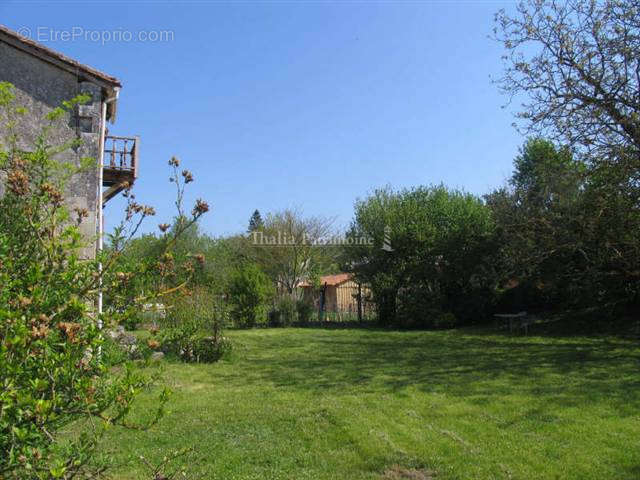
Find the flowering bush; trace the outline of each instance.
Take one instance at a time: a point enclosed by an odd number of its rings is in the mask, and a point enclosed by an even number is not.
[[[0,141],[0,179],[4,178],[5,190],[0,200],[0,478],[13,479],[89,478],[101,473],[105,467],[92,460],[102,432],[109,425],[141,428],[147,425],[132,425],[126,418],[136,395],[155,380],[126,362],[115,374],[109,367],[115,356],[106,344],[99,324],[111,325],[124,320],[143,302],[164,292],[150,291],[145,298],[131,298],[126,294],[128,283],[139,282],[163,269],[164,286],[175,293],[185,285],[170,286],[170,240],[154,260],[146,259],[125,272],[116,270],[119,249],[91,260],[82,257],[92,239],[83,238],[79,227],[89,214],[85,209],[68,210],[64,201],[65,185],[72,176],[87,165],[95,167],[95,160],[85,160],[78,166],[59,161],[53,156],[74,146],[76,142],[54,147],[49,145],[45,128],[29,152],[20,151],[17,132],[24,109],[15,105],[11,85],[0,82],[0,119],[6,123],[8,133]],[[120,228],[122,245],[134,234],[143,219],[154,214],[152,208],[137,203],[129,191],[126,218]],[[101,285],[112,291],[110,313],[97,317],[95,305]],[[79,97],[50,113],[47,119],[51,126],[84,98]],[[83,424],[81,434],[68,438],[59,434],[66,425]],[[151,424],[161,417],[168,393],[163,389]],[[196,221],[206,210],[200,201],[187,223]]]

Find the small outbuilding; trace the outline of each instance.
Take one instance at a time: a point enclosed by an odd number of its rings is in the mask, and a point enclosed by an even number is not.
[[[320,302],[323,302],[324,312],[347,313],[358,313],[358,298],[364,298],[370,292],[363,286],[354,281],[352,273],[340,273],[338,274],[322,276],[318,287],[308,282],[303,282],[299,285],[303,292],[303,298],[316,305]]]

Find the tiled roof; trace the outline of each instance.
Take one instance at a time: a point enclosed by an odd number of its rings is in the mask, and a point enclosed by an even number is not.
[[[339,285],[347,281],[351,280],[353,274],[347,273],[338,274],[323,276],[320,279],[320,284],[323,285],[334,286]],[[301,282],[299,286],[302,287],[308,287],[312,285],[307,282]]]

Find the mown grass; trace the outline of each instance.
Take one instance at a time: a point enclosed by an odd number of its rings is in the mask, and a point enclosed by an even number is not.
[[[438,479],[640,479],[640,348],[631,342],[613,339],[581,338],[516,337],[466,331],[406,332],[360,330],[274,329],[230,332],[237,348],[230,359],[211,365],[166,364],[166,381],[174,391],[170,414],[148,432],[112,430],[105,442],[105,452],[117,461],[116,479],[146,479],[139,455],[156,462],[174,449],[195,447],[186,467],[198,479],[379,479],[393,465],[435,471]],[[141,416],[153,403],[149,395],[138,406]]]

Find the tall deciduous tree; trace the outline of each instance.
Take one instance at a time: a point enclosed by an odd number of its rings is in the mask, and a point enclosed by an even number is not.
[[[248,237],[249,243],[249,258],[259,264],[264,272],[270,277],[279,290],[289,294],[293,294],[301,281],[312,274],[319,267],[327,263],[328,248],[323,245],[322,239],[327,237],[331,232],[332,220],[324,217],[305,217],[298,211],[289,209],[268,215],[261,230],[250,233]]]
[[[355,215],[350,234],[355,238],[353,244],[344,247],[345,261],[358,279],[369,286],[377,305],[380,322],[386,324],[401,323],[407,326],[437,326],[442,313],[455,314],[460,321],[480,320],[490,301],[494,276],[489,258],[493,251],[493,222],[490,211],[481,200],[471,194],[439,187],[423,187],[395,192],[388,189],[379,190],[355,204]],[[355,239],[373,237],[373,244],[355,242]]]
[[[514,172],[507,187],[494,192],[486,197],[488,205],[492,208],[498,227],[501,242],[503,280],[517,280],[528,285],[544,285],[547,292],[569,285],[568,278],[572,276],[583,262],[583,255],[579,253],[584,245],[580,237],[583,227],[580,205],[585,180],[583,164],[574,159],[569,148],[557,147],[550,141],[542,139],[530,139],[524,145],[514,162]],[[527,305],[521,305],[513,308],[523,308]]]
[[[557,142],[569,144],[578,158],[586,160],[586,169],[574,203],[564,190],[563,204],[554,201],[546,212],[532,202],[538,194],[531,185],[519,184],[516,177],[526,173],[526,165],[518,165],[513,181],[515,189],[511,197],[506,191],[493,193],[489,199],[497,215],[509,211],[508,202],[522,200],[522,193],[526,191],[527,200],[512,211],[525,223],[519,235],[527,253],[512,256],[513,265],[524,266],[524,258],[531,257],[530,275],[546,278],[539,284],[561,286],[565,291],[561,296],[577,305],[638,302],[640,293],[639,236],[628,232],[637,232],[640,215],[640,63],[640,4],[634,0],[569,0],[562,2],[543,0],[523,0],[512,15],[502,11],[496,15],[495,37],[505,45],[505,75],[497,81],[504,92],[515,98],[524,97],[520,126],[527,133],[543,134]],[[557,178],[572,179],[570,171],[560,176],[548,169],[546,183],[558,190]],[[544,155],[548,159],[560,159],[555,155]]]
[[[640,152],[640,6],[636,0],[569,0],[565,1],[527,0],[518,4],[515,16],[501,10],[496,16],[495,38],[505,44],[505,75],[497,81],[503,91],[513,97],[523,95],[527,97],[518,116],[525,121],[520,124],[527,133],[542,134],[558,141],[580,146],[600,160],[614,156],[619,160],[621,152],[631,153],[637,166]]]

